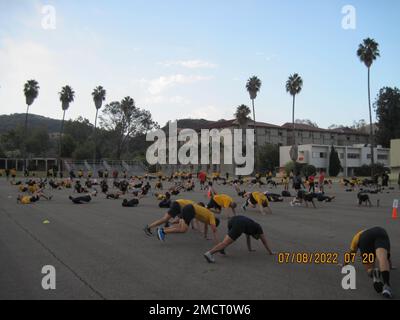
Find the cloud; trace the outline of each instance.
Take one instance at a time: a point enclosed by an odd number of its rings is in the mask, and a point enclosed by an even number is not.
[[[191,69],[210,68],[216,68],[217,66],[216,64],[209,62],[201,60],[182,60],[178,61],[168,61],[160,63],[158,63],[166,67],[177,66],[179,66]]]
[[[176,75],[165,76],[161,76],[158,78],[150,80],[143,80],[141,81],[148,84],[148,92],[153,95],[157,95],[168,89],[177,85],[183,85],[190,84],[201,81],[211,80],[213,78],[209,76],[201,76],[176,74]]]
[[[145,97],[143,101],[144,101],[145,104],[166,104],[183,105],[187,105],[191,103],[192,102],[188,99],[181,96],[175,96],[169,97],[160,95],[156,95],[156,96]]]
[[[213,105],[207,105],[209,106],[194,109],[189,115],[190,118],[197,118],[210,119],[217,120],[225,118],[232,118],[232,114],[231,116],[227,111],[223,112],[222,109],[217,107]]]

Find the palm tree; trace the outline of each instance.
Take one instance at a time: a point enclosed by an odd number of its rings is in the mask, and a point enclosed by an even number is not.
[[[24,88],[24,92],[26,100],[27,110],[26,108],[25,127],[24,125],[25,131],[25,136],[27,132],[27,128],[28,118],[29,108],[37,97],[39,93],[39,88],[40,88],[37,81],[35,80],[29,80],[25,83]]]
[[[295,128],[295,119],[294,121],[295,115],[295,96],[301,92],[303,84],[303,81],[301,77],[296,73],[294,74],[289,76],[289,77],[286,83],[286,91],[291,94],[293,98],[292,113],[292,120],[293,140],[293,145],[296,145]]]
[[[25,118],[24,131],[24,140],[26,140],[27,136],[27,132],[28,118],[29,108],[37,97],[39,93],[39,88],[40,88],[37,81],[35,80],[29,80],[25,83],[24,88],[24,93],[26,100],[26,104],[27,106]],[[24,160],[24,162],[24,171],[26,164]],[[25,147],[24,149],[24,158],[25,156]]]
[[[257,133],[256,126],[256,118],[255,113],[254,100],[256,99],[257,95],[260,90],[262,84],[261,80],[258,77],[254,76],[250,78],[249,78],[246,84],[246,88],[249,93],[250,97],[252,101],[253,116],[254,126],[255,136],[256,156],[256,169],[258,169],[258,163],[259,165],[258,156]]]
[[[374,151],[373,134],[372,113],[371,109],[370,88],[370,69],[374,61],[380,56],[379,45],[375,40],[370,38],[366,38],[359,46],[357,53],[358,58],[359,57],[360,61],[364,63],[368,70],[368,103],[369,107],[370,129],[370,134],[371,156],[371,175],[374,176],[374,169],[373,171],[374,163]]]
[[[62,105],[63,115],[60,132],[59,151],[59,159],[60,157],[59,164],[59,172],[61,169],[61,164],[62,144],[62,140],[63,130],[65,118],[65,114],[66,110],[68,110],[70,103],[74,101],[75,92],[73,90],[70,86],[66,85],[66,86],[62,87],[61,92],[59,92],[60,100]]]
[[[248,106],[247,106],[243,104],[238,106],[234,115],[235,115],[236,120],[241,128],[244,128],[247,124],[249,116],[251,112],[251,111]]]
[[[97,150],[96,135],[97,121],[98,113],[99,109],[101,109],[103,101],[105,100],[106,95],[106,91],[102,86],[98,86],[93,90],[92,95],[93,99],[96,109],[95,123],[94,130],[94,142],[95,146],[94,151],[94,163],[96,160],[96,154]]]

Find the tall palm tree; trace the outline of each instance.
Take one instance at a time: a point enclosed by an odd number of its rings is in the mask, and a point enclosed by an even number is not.
[[[380,56],[379,45],[375,40],[370,38],[366,38],[359,46],[357,53],[358,58],[359,57],[360,61],[364,63],[368,70],[368,103],[369,107],[370,129],[370,134],[371,156],[371,175],[374,176],[373,166],[374,168],[374,143],[373,134],[372,113],[371,109],[370,88],[370,69],[374,61]]]
[[[63,115],[60,132],[59,149],[59,171],[62,169],[61,166],[62,142],[62,138],[64,125],[65,117],[65,112],[68,110],[69,106],[74,100],[75,93],[72,88],[68,85],[62,87],[61,92],[59,92],[59,98],[61,102],[62,105]]]
[[[249,78],[246,84],[246,88],[249,93],[250,97],[252,101],[253,117],[254,125],[255,137],[255,141],[256,151],[255,149],[256,155],[256,170],[258,170],[259,159],[258,158],[258,151],[257,136],[256,123],[256,119],[254,101],[256,99],[257,95],[260,90],[262,84],[261,80],[257,77],[255,76],[251,76],[253,77]]]
[[[27,132],[27,128],[28,118],[29,108],[37,97],[39,93],[39,88],[40,88],[37,81],[35,80],[29,80],[25,83],[24,88],[24,93],[26,100],[27,110],[26,108],[25,125],[24,127],[25,131],[25,136]]]
[[[102,86],[98,86],[93,90],[92,95],[96,110],[95,120],[94,133],[94,142],[95,146],[94,151],[94,162],[96,161],[97,151],[96,131],[97,125],[97,121],[98,113],[99,109],[101,109],[103,101],[105,100],[106,95],[106,91]]]
[[[248,106],[247,106],[243,104],[238,106],[234,115],[235,115],[236,120],[241,128],[244,128],[247,124],[251,111]]]
[[[28,118],[29,108],[37,97],[39,93],[39,87],[40,89],[38,82],[35,80],[29,80],[25,83],[24,88],[24,93],[26,100],[26,104],[27,106],[25,118],[24,131],[24,141],[26,141],[27,135]],[[24,157],[25,159],[26,157],[25,151],[26,147],[25,145],[23,149]],[[24,162],[24,171],[26,164],[26,159]]]
[[[292,74],[294,75],[290,75],[286,83],[286,91],[293,97],[292,112],[292,121],[293,141],[293,145],[296,145],[295,126],[295,99],[296,95],[300,93],[302,89],[303,85],[303,81],[301,77],[296,73]]]

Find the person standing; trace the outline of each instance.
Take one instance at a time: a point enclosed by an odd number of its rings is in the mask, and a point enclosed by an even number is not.
[[[322,170],[321,169],[319,176],[318,183],[319,191],[323,193],[324,191],[325,176],[325,172]]]
[[[309,183],[309,192],[311,192],[315,193],[315,175],[313,174],[311,175],[310,175],[308,179]]]

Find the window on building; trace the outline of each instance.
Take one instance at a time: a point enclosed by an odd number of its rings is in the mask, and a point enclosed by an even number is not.
[[[388,160],[388,155],[386,154],[378,154],[378,157],[377,155],[378,160]]]
[[[279,131],[278,134],[278,136],[282,136],[283,135],[281,131]]]
[[[344,153],[339,153],[339,157],[340,159],[344,159]]]
[[[327,153],[325,152],[313,152],[312,155],[313,158],[327,158]]]
[[[347,141],[350,141],[350,137],[348,136],[346,137]]]
[[[360,154],[354,153],[348,153],[347,156],[348,159],[360,159]]]
[[[371,154],[367,154],[367,159],[371,159]]]

